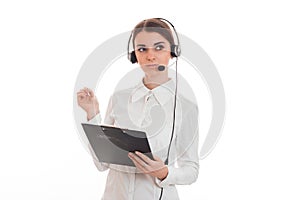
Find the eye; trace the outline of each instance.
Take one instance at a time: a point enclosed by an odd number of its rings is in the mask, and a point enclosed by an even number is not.
[[[164,46],[162,45],[158,45],[154,48],[157,50],[161,50],[164,49]]]
[[[145,50],[147,49],[142,47],[137,50],[140,52],[142,52],[147,51]]]

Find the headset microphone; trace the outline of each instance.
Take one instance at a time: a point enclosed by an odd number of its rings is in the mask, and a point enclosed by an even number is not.
[[[159,71],[164,71],[165,70],[165,66],[161,65],[159,65],[158,68]]]

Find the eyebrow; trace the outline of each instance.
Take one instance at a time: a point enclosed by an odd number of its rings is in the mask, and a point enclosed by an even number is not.
[[[154,43],[154,47],[155,46],[159,44],[163,44],[166,43],[162,41],[160,42]],[[147,45],[141,44],[136,45],[139,47],[145,47]]]

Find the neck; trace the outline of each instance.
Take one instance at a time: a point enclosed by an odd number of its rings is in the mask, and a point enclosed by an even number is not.
[[[143,82],[146,87],[151,90],[161,85],[162,84],[163,84],[170,80],[170,77],[169,79],[168,74],[163,74],[159,76],[155,75],[153,76],[149,75],[145,75],[144,79],[143,77]]]

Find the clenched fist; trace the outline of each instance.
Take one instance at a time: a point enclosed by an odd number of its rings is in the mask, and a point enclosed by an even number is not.
[[[85,87],[78,92],[77,93],[77,102],[80,107],[87,113],[87,119],[89,120],[91,119],[100,112],[99,109],[99,104],[97,99],[94,93],[91,89]]]

